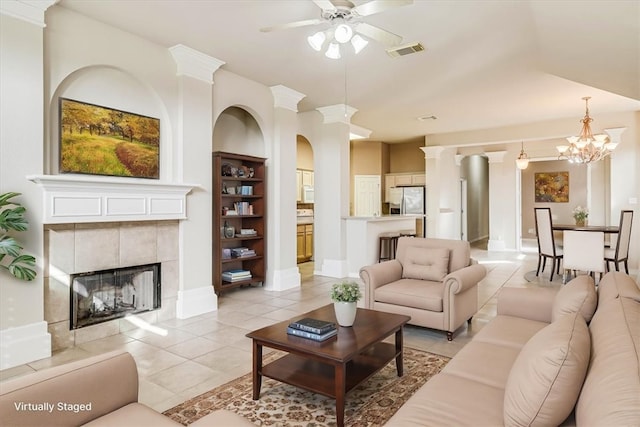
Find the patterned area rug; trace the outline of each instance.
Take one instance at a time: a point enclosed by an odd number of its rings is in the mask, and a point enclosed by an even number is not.
[[[335,400],[263,377],[260,398],[256,401],[252,400],[252,377],[250,373],[163,412],[165,415],[182,424],[187,425],[217,409],[225,409],[236,412],[257,425],[285,427],[315,427],[336,425],[335,408]],[[450,359],[446,357],[404,347],[404,377],[397,377],[395,362],[391,362],[380,371],[347,394],[345,408],[345,425],[354,427],[383,425],[411,395],[431,377],[441,371]],[[264,357],[264,364],[281,357],[284,353],[274,352]]]

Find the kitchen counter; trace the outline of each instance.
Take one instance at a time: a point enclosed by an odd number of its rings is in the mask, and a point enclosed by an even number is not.
[[[407,230],[416,231],[416,218],[421,218],[421,215],[384,215],[386,216],[368,217],[343,217],[346,223],[347,243],[347,256],[349,275],[351,277],[359,277],[359,269],[365,266],[377,263],[379,252],[379,235],[383,233],[394,232],[398,232],[402,230]]]

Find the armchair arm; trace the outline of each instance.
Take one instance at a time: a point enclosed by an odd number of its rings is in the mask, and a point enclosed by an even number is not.
[[[372,308],[374,303],[374,293],[375,289],[386,284],[402,279],[402,266],[400,262],[394,259],[380,263],[371,265],[361,268],[359,274],[364,284],[365,292],[365,308]]]
[[[443,280],[445,284],[445,294],[459,294],[473,287],[477,286],[478,282],[486,276],[486,269],[484,266],[477,264],[473,264],[448,274]]]
[[[557,291],[556,289],[534,288],[503,288],[498,295],[497,302],[497,314],[516,317],[548,323],[551,323],[552,317],[552,310],[554,301]]]

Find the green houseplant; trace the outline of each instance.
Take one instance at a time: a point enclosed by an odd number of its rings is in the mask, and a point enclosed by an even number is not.
[[[334,284],[331,289],[331,298],[334,303],[334,308],[337,321],[340,326],[348,327],[353,325],[357,312],[357,302],[362,296],[362,294],[357,283],[350,281],[345,281]]]
[[[580,206],[577,206],[573,211],[573,216],[577,226],[585,226],[589,213],[587,209]]]
[[[28,223],[24,216],[26,209],[20,203],[10,200],[20,195],[20,193],[10,192],[0,194],[0,268],[20,280],[31,281],[36,277],[36,271],[31,267],[35,267],[35,257],[21,253],[23,248],[19,242],[13,237],[8,234],[10,230],[21,232],[28,230]]]

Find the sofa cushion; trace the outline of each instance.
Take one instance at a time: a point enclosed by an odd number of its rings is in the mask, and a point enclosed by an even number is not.
[[[640,288],[636,282],[623,272],[612,271],[604,275],[598,286],[598,293],[599,303],[621,297],[631,298],[640,303]]]
[[[439,427],[446,426],[500,426],[503,422],[503,389],[493,387],[455,375],[446,374],[441,372],[433,377],[424,385],[418,389],[415,393],[384,426],[391,427],[406,427],[429,426]]]
[[[402,279],[380,287],[375,290],[375,301],[395,305],[416,308],[436,312],[443,312],[443,290],[444,286],[443,282],[435,282],[412,279]]]
[[[550,324],[548,323],[513,316],[499,315],[486,325],[474,336],[473,341],[490,343],[513,348],[520,350],[535,334]]]
[[[113,426],[138,426],[142,427],[147,426],[151,427],[176,426],[180,426],[180,424],[167,417],[140,403],[132,403],[83,425],[86,426],[95,427],[104,426],[108,427]]]
[[[577,400],[588,367],[590,355],[590,335],[585,321],[580,313],[564,315],[535,334],[523,348],[513,365],[506,384],[504,399],[504,421],[506,426],[535,426],[560,425],[570,414]]]
[[[407,248],[403,264],[402,278],[436,281],[442,281],[444,277],[448,274],[449,250],[445,248],[431,248],[411,247]]]
[[[580,312],[587,323],[590,322],[596,309],[598,297],[593,279],[589,276],[583,275],[572,280],[559,290],[554,300],[552,311],[552,322],[565,314]]]

